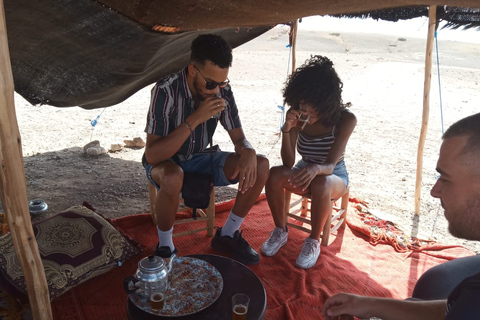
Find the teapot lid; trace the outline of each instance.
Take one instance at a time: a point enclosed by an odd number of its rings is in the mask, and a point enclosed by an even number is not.
[[[147,257],[146,257],[139,261],[138,265],[141,270],[147,272],[154,272],[164,268],[165,266],[165,260],[161,257],[151,255]]]

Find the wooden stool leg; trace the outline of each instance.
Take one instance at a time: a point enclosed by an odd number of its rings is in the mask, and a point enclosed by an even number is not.
[[[305,197],[301,197],[303,198],[302,202],[301,211],[301,217],[302,217],[306,218],[308,215],[310,201],[311,200]]]
[[[157,191],[155,186],[149,181],[148,184],[149,199],[150,205],[150,209],[152,217],[153,222],[156,226],[155,206]]]
[[[208,218],[207,221],[207,236],[211,237],[214,233],[215,215],[215,189],[213,186],[210,196],[210,201],[209,206],[206,210],[206,214]]]

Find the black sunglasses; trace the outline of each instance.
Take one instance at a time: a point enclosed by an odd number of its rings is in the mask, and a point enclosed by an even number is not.
[[[212,81],[206,81],[206,80],[203,76],[199,70],[195,65],[194,67],[200,75],[205,83],[206,89],[208,90],[212,90],[216,88],[218,85],[221,89],[222,88],[226,87],[229,83],[229,79],[228,78],[224,81],[220,83],[219,83]]]

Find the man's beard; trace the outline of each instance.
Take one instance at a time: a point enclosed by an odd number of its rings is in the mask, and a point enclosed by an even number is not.
[[[198,73],[195,79],[194,78],[193,84],[196,94],[194,97],[194,99],[202,101],[209,97],[213,97],[216,95],[214,94],[209,94],[201,93],[204,91],[202,91],[203,89],[199,87],[199,86],[197,83]]]
[[[449,215],[451,217],[449,223],[449,230],[452,235],[458,238],[463,238],[463,239],[480,241],[480,194],[478,194],[467,202],[465,207],[457,210]]]

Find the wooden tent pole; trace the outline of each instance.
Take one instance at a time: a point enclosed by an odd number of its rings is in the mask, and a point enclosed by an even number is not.
[[[292,74],[295,70],[296,60],[296,42],[298,26],[298,19],[297,19],[293,22],[292,33]]]
[[[429,113],[429,98],[431,83],[432,52],[434,40],[434,35],[436,27],[436,12],[437,6],[432,4],[429,8],[429,20],[427,41],[425,63],[424,88],[422,123],[418,147],[417,154],[417,166],[415,192],[415,214],[420,215],[421,190],[423,163],[423,154],[428,127]]]
[[[3,0],[0,0],[0,160],[2,164],[0,168],[0,187],[1,197],[13,243],[25,277],[31,310],[35,320],[52,319],[52,315],[47,284],[43,266],[34,234],[29,213],[25,173],[22,153],[21,140],[16,117],[14,101],[14,86],[9,54]]]

